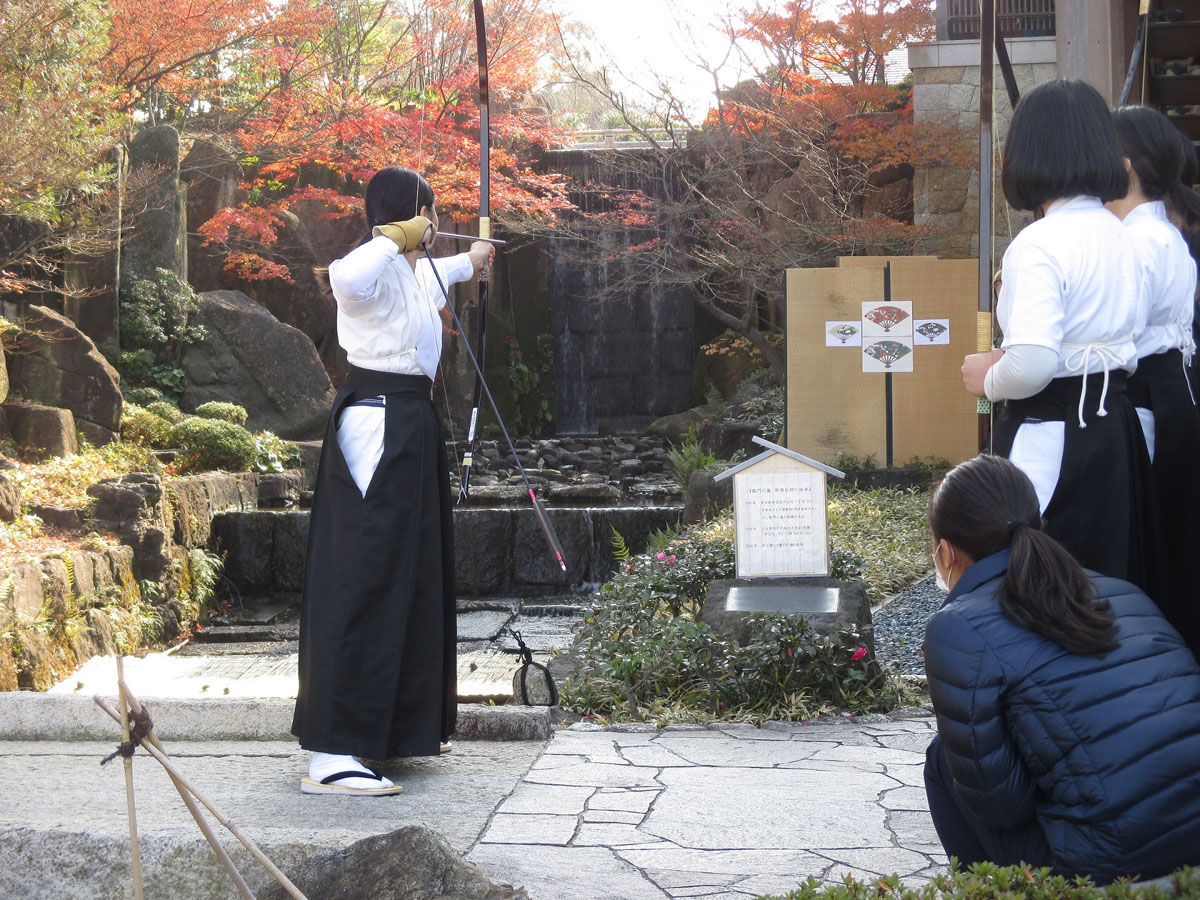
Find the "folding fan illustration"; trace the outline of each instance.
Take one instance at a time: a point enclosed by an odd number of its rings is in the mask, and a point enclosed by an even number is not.
[[[874,343],[864,349],[864,353],[882,363],[886,368],[890,368],[894,362],[911,352],[911,348],[905,344],[895,341],[887,340]]]
[[[829,329],[829,333],[838,339],[843,345],[849,339],[858,333],[858,328],[853,325],[843,323]]]
[[[909,315],[905,310],[893,305],[884,305],[873,308],[865,314],[865,318],[883,328],[886,333],[894,326],[904,320]]]
[[[947,327],[936,321],[929,321],[924,323],[916,329],[917,333],[925,337],[931,342],[948,331]]]

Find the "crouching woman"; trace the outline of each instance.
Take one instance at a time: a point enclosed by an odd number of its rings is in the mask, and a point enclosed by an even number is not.
[[[979,861],[1047,866],[1063,875],[1086,875],[1103,884],[1122,876],[1151,879],[1200,860],[1200,668],[1180,637],[1147,596],[1128,582],[1086,573],[1065,549],[1042,531],[1037,494],[1028,477],[1004,458],[981,456],[952,469],[936,490],[928,510],[936,573],[949,589],[947,601],[928,623],[923,654],[939,732],[927,751],[925,779],[931,814],[945,851],[965,865]]]

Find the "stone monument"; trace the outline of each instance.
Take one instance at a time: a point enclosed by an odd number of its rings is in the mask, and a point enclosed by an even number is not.
[[[719,481],[733,479],[736,579],[711,583],[700,617],[720,631],[743,643],[753,639],[753,614],[800,615],[820,634],[846,627],[857,627],[873,657],[869,601],[860,582],[841,582],[830,578],[827,514],[827,477],[845,478],[843,472],[757,436],[753,440],[765,451],[716,476]]]

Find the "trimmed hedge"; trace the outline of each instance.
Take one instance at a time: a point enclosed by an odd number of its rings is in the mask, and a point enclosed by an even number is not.
[[[814,878],[782,898],[759,898],[765,900],[920,900],[1085,900],[1158,900],[1169,897],[1185,900],[1200,900],[1200,872],[1190,868],[1182,868],[1166,878],[1136,886],[1121,882],[1104,887],[1097,886],[1085,877],[1070,879],[1050,874],[1049,869],[1031,869],[1020,866],[999,867],[989,863],[976,863],[966,870],[957,869],[932,879],[930,883],[918,888],[901,886],[899,876],[887,876],[869,883],[859,882],[848,876],[838,885],[825,885]]]

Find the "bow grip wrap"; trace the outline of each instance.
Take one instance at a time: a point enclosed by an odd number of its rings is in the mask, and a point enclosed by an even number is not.
[[[376,226],[372,229],[372,237],[383,235],[392,240],[398,247],[401,253],[407,253],[419,249],[425,242],[433,227],[430,219],[422,216],[418,216],[408,220]]]

